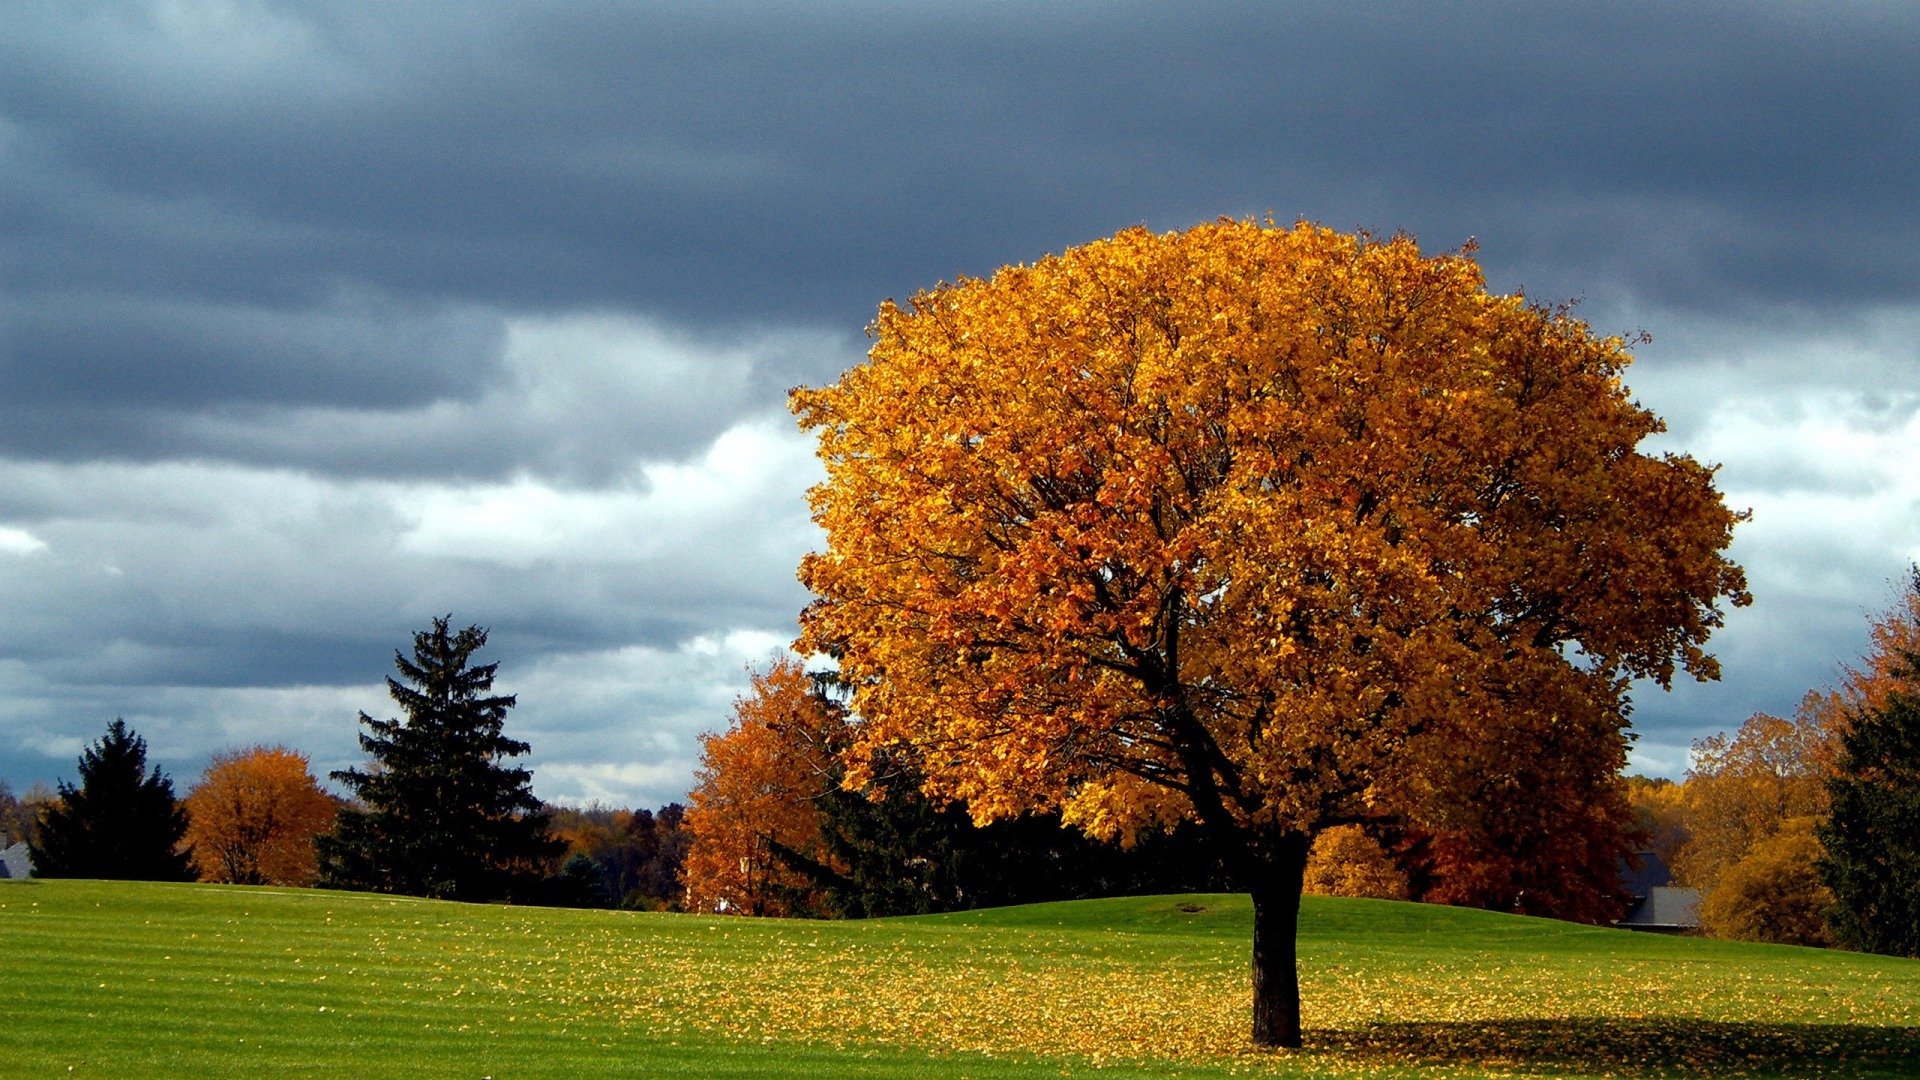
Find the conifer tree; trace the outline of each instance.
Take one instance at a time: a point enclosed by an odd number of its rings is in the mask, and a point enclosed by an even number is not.
[[[1820,874],[1837,901],[1828,911],[1828,926],[1841,944],[1864,951],[1920,958],[1920,652],[1896,646],[1898,685],[1857,711],[1841,736],[1841,753],[1828,787],[1831,800],[1830,820],[1817,832],[1827,854],[1820,862]],[[1920,609],[1920,569],[1914,569],[1908,610]]]
[[[170,780],[157,768],[147,770],[145,741],[116,718],[99,741],[87,748],[78,761],[79,787],[60,782],[58,801],[47,809],[30,849],[36,877],[184,881],[195,878],[181,842],[189,823],[185,812],[176,801]]]
[[[472,901],[534,899],[565,845],[549,836],[548,817],[530,790],[531,773],[504,763],[530,750],[528,744],[503,735],[504,718],[516,697],[490,694],[498,664],[469,666],[469,660],[486,642],[488,630],[475,626],[451,633],[447,618],[434,618],[431,629],[415,634],[412,659],[396,652],[396,666],[404,681],[388,678],[389,691],[405,719],[376,720],[361,712],[359,744],[374,759],[370,768],[335,771],[331,775],[350,789],[360,805],[341,812],[335,832],[319,839],[322,886]]]

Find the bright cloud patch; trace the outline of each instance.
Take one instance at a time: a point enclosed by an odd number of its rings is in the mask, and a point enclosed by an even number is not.
[[[1892,602],[1895,582],[1920,555],[1920,397],[1903,376],[1920,359],[1909,331],[1920,330],[1920,311],[1880,311],[1842,327],[1749,329],[1677,319],[1679,343],[1648,351],[1629,373],[1645,404],[1671,421],[1674,433],[1656,441],[1656,448],[1680,450],[1720,466],[1719,483],[1730,505],[1753,510],[1753,519],[1736,530],[1733,555],[1747,570],[1755,605],[1732,612],[1709,646],[1724,662],[1720,684],[1678,684],[1671,695],[1645,685],[1637,691],[1635,768],[1672,776],[1685,769],[1691,740],[1738,725],[1755,711],[1788,714],[1807,690],[1827,686],[1866,648],[1868,620]]]
[[[15,528],[0,526],[0,553],[19,555],[26,555],[45,550],[46,543],[27,531]]]
[[[747,667],[764,665],[783,650],[791,634],[743,630],[694,638],[673,649],[639,647],[551,656],[515,677],[503,667],[501,686],[521,696],[511,721],[516,731],[533,745],[531,759],[536,793],[551,801],[654,807],[683,799],[699,759],[699,734],[726,727],[734,699],[748,689]]]
[[[527,565],[538,560],[560,558],[624,561],[646,554],[670,553],[688,533],[701,534],[709,522],[755,516],[771,506],[793,540],[805,523],[800,493],[820,475],[809,444],[784,418],[755,421],[724,432],[699,460],[684,464],[646,464],[629,482],[606,489],[565,489],[527,478],[507,484],[454,488],[439,486],[411,489],[396,497],[397,508],[413,523],[401,541],[404,549],[415,554]],[[767,535],[757,531],[739,537],[749,542]]]

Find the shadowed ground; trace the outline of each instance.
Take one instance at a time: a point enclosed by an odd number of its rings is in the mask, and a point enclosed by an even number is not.
[[[1583,1072],[1599,1069],[1615,1075],[1633,1077],[1769,1075],[1818,1077],[1912,1077],[1920,1074],[1920,1028],[1861,1025],[1707,1021],[1691,1019],[1623,1020],[1604,1018],[1571,1018],[1555,1020],[1492,1020],[1475,1022],[1374,1024],[1357,1031],[1322,1031],[1309,1035],[1313,1049],[1396,1065],[1462,1065],[1549,1068],[1557,1066]]]

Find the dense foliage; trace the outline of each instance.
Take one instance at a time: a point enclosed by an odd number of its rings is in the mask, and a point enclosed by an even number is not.
[[[42,783],[34,783],[22,794],[16,795],[4,780],[0,780],[0,848],[19,843],[31,843],[37,836],[42,813],[57,801],[57,794]]]
[[[30,851],[36,877],[179,881],[193,879],[188,854],[180,848],[187,828],[187,815],[175,800],[171,781],[156,767],[148,772],[145,742],[120,719],[113,720],[100,740],[85,749],[78,762],[79,786],[60,782],[57,801],[45,809]]]
[[[775,854],[814,885],[828,914],[847,917],[921,914],[1048,901],[1162,893],[1217,891],[1233,888],[1233,880],[1191,823],[1140,835],[1129,844],[1096,838],[1064,824],[1057,810],[976,824],[962,806],[937,804],[924,794],[918,769],[898,762],[876,772],[858,792],[842,786],[839,773],[817,797],[821,859],[781,848]]]
[[[1299,1044],[1293,924],[1310,841],[1329,827],[1392,817],[1441,840],[1499,829],[1491,842],[1581,864],[1550,878],[1559,889],[1609,886],[1628,817],[1618,774],[1629,681],[1718,674],[1703,642],[1721,622],[1720,602],[1746,603],[1743,573],[1722,555],[1736,523],[1700,462],[1636,449],[1662,422],[1627,397],[1623,343],[1516,297],[1492,296],[1467,255],[1423,257],[1412,241],[1227,221],[1165,236],[1139,230],[880,308],[869,358],[830,387],[795,391],[792,405],[818,440],[827,478],[810,496],[828,543],[800,569],[817,600],[804,615],[801,649],[835,655],[862,720],[851,778],[858,787],[871,751],[914,746],[931,793],[963,801],[981,822],[1047,808],[1102,836],[1193,817],[1252,891],[1256,907],[1254,1036],[1262,1043]],[[1508,797],[1541,794],[1515,813]]]
[[[1887,666],[1901,683],[1867,702],[1841,736],[1839,757],[1828,785],[1832,812],[1819,836],[1827,852],[1820,871],[1835,898],[1828,921],[1841,943],[1866,951],[1920,958],[1920,648],[1884,634],[1876,636],[1895,656]],[[1920,612],[1920,568],[1915,568],[1907,602],[1909,612]]]
[[[1689,839],[1674,868],[1688,883],[1709,889],[1733,865],[1795,818],[1819,818],[1827,812],[1826,782],[1831,770],[1837,717],[1833,695],[1809,693],[1791,719],[1755,713],[1730,736],[1723,733],[1695,742],[1686,785]]]
[[[1329,828],[1317,836],[1304,871],[1303,886],[1305,892],[1317,895],[1402,900],[1410,898],[1408,876],[1379,841],[1356,824]]]
[[[1649,853],[1670,870],[1677,862],[1680,852],[1691,839],[1690,817],[1687,786],[1664,777],[1649,777],[1635,774],[1624,777],[1634,817],[1633,830],[1640,851]]]
[[[373,758],[369,768],[335,771],[331,775],[350,789],[358,804],[341,811],[335,832],[319,839],[322,886],[475,901],[542,898],[563,845],[548,834],[548,819],[530,789],[530,772],[504,763],[528,751],[528,744],[503,735],[504,718],[516,698],[489,695],[498,665],[469,666],[470,658],[486,643],[487,631],[475,625],[453,633],[446,618],[435,618],[430,629],[415,634],[412,658],[396,652],[396,666],[405,682],[388,677],[388,689],[405,719],[376,720],[361,712],[360,747]]]
[[[311,886],[318,874],[316,837],[332,829],[339,804],[321,788],[311,773],[307,756],[284,747],[259,747],[215,755],[202,778],[189,792],[184,804],[189,816],[187,839],[192,847],[194,866],[203,881],[253,885]]]
[[[854,917],[919,914],[1030,902],[1228,887],[1226,875],[1191,826],[1143,836],[1127,848],[1064,826],[1057,810],[977,825],[960,805],[937,803],[923,792],[920,771],[905,752],[867,768],[868,781],[857,789],[848,786],[844,752],[854,740],[856,722],[834,699],[831,680],[784,659],[753,675],[751,692],[737,702],[731,727],[706,739],[691,819],[687,881],[689,902],[696,910]]]
[[[815,799],[827,786],[838,735],[845,730],[845,716],[836,704],[819,694],[799,662],[787,658],[752,675],[750,692],[735,701],[733,717],[725,730],[702,737],[702,758],[689,799],[686,826],[692,840],[684,868],[688,908],[695,910],[767,915],[824,914],[818,887],[778,852],[820,856],[820,821]]]
[[[1817,868],[1823,849],[1815,834],[1816,818],[1796,816],[1757,843],[1723,871],[1698,908],[1702,932],[1714,937],[1819,947],[1831,943],[1825,917],[1834,897],[1822,882]]]
[[[563,866],[562,882],[556,900],[572,906],[659,910],[680,908],[685,890],[680,878],[692,837],[684,826],[685,806],[671,802],[658,810],[599,807],[547,807],[554,835],[567,845],[568,858]]]

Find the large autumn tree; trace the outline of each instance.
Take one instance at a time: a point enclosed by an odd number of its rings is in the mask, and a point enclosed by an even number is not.
[[[803,618],[802,648],[835,654],[861,720],[849,783],[875,747],[915,746],[931,793],[965,802],[980,821],[1052,806],[1096,834],[1192,816],[1250,885],[1255,909],[1252,1038],[1263,1045],[1301,1043],[1294,939],[1303,869],[1313,837],[1331,827],[1394,816],[1444,835],[1535,778],[1572,777],[1579,792],[1620,790],[1603,782],[1623,764],[1628,682],[1718,674],[1703,646],[1726,602],[1746,603],[1743,573],[1722,555],[1736,523],[1700,462],[1637,449],[1662,423],[1626,394],[1624,344],[1519,297],[1491,295],[1469,253],[1424,257],[1412,241],[1227,220],[1164,236],[1137,229],[981,280],[962,280],[880,308],[869,358],[829,387],[793,393],[802,426],[817,433],[827,477],[810,495],[827,544],[800,567],[817,599]]]
[[[377,720],[361,712],[359,743],[372,759],[369,768],[333,771],[330,776],[348,787],[358,804],[341,810],[334,832],[318,838],[322,886],[472,901],[538,899],[565,844],[550,836],[547,816],[530,789],[531,773],[507,763],[530,750],[528,744],[504,735],[504,720],[516,697],[491,694],[498,664],[472,664],[473,655],[487,643],[488,630],[474,625],[454,632],[447,618],[434,618],[430,629],[416,633],[411,657],[396,651],[395,664],[402,679],[387,678],[387,686],[405,718]]]
[[[193,863],[202,881],[251,885],[312,886],[317,876],[316,837],[332,829],[339,803],[318,786],[306,755],[282,746],[259,746],[215,754],[202,778],[189,792],[184,802],[190,819],[185,841],[191,846]]]

